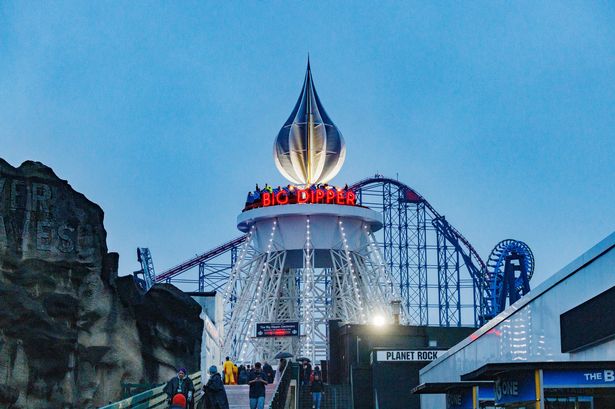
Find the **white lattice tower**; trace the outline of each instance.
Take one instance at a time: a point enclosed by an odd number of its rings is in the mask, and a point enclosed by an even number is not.
[[[243,212],[238,218],[238,228],[249,233],[224,291],[224,301],[226,305],[224,353],[241,362],[273,359],[276,353],[284,351],[313,359],[325,359],[327,352],[327,327],[329,319],[338,319],[345,323],[364,323],[376,315],[389,316],[390,301],[399,297],[396,293],[373,234],[381,225],[379,214],[363,207],[312,204],[314,205],[291,205],[260,208]],[[256,338],[256,323],[300,321],[301,337]]]

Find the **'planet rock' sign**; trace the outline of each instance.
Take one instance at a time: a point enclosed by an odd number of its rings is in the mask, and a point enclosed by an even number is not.
[[[291,114],[277,136],[274,146],[274,157],[276,165],[281,174],[291,182],[302,185],[308,185],[327,182],[333,178],[340,170],[344,161],[346,153],[345,143],[340,131],[331,120],[325,111],[318,97],[313,82],[309,62],[301,94]]]

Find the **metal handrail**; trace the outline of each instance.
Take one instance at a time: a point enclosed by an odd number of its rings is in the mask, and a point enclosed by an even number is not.
[[[164,390],[166,383],[155,388],[145,391],[123,400],[100,407],[99,409],[129,409],[133,408],[146,409],[152,409],[156,408],[161,409],[167,407],[167,400],[168,398]],[[202,388],[202,375],[200,371],[188,376],[192,379],[194,385],[195,391],[200,391]],[[201,399],[201,394],[195,393],[195,404]]]
[[[291,372],[288,367],[291,367],[291,362],[287,362],[276,386],[273,393],[273,398],[269,406],[269,409],[280,409],[284,407],[286,401],[286,397],[288,392],[288,388],[290,385],[290,379]]]

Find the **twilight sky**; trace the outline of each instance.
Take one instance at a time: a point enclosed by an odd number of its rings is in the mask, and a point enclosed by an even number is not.
[[[120,275],[137,270],[136,246],[150,247],[158,272],[239,235],[234,223],[248,191],[257,183],[284,184],[272,160],[272,142],[298,99],[309,51],[315,84],[325,108],[347,140],[347,160],[335,183],[343,185],[377,173],[395,177],[414,188],[472,242],[484,259],[499,240],[512,237],[527,242],[535,253],[537,270],[531,286],[535,286],[615,229],[615,5],[611,2],[384,2],[373,8],[370,2],[15,2],[0,2],[0,156],[15,166],[28,159],[42,161],[104,209],[109,249],[120,252]]]

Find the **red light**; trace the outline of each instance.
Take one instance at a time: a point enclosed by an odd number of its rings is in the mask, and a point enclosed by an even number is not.
[[[266,207],[272,205],[272,195],[269,193],[262,193],[262,206]]]
[[[302,204],[308,203],[309,195],[309,193],[307,189],[302,189],[298,191],[297,198],[297,203]]]
[[[336,204],[340,205],[344,205],[346,204],[345,200],[346,200],[345,192],[342,190],[341,190],[337,192],[337,197]]]
[[[307,189],[300,189],[293,187],[275,192],[263,191],[260,192],[260,199],[248,202],[244,210],[262,207],[266,207],[278,205],[301,204],[333,204],[351,206],[356,206],[356,194],[352,191],[346,189],[336,188],[317,188],[313,186]]]
[[[277,193],[276,198],[277,204],[282,205],[288,204],[289,200],[289,198],[287,194],[284,190],[282,190]]]
[[[356,196],[354,192],[350,191],[347,192],[346,200],[346,204],[349,205],[355,205],[356,201]]]

